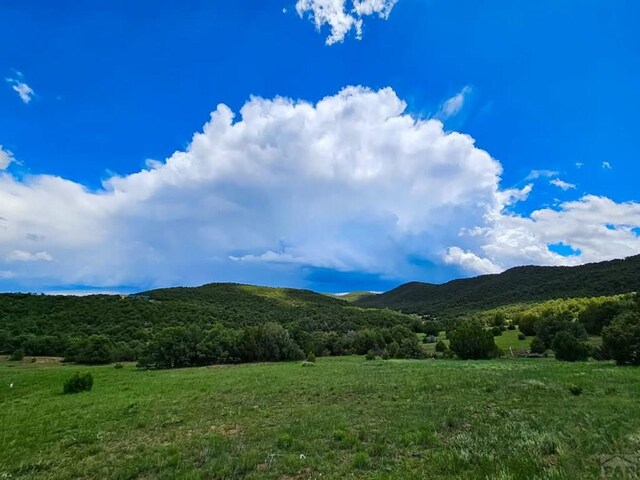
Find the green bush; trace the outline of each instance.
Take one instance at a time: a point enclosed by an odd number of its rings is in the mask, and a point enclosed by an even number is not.
[[[507,330],[511,331],[516,330],[516,325],[512,323],[507,326]]]
[[[491,332],[494,337],[501,336],[503,332],[501,328],[497,326],[491,329]]]
[[[443,340],[440,340],[436,343],[435,347],[435,351],[438,352],[444,352],[449,349]]]
[[[460,324],[450,335],[450,348],[456,355],[462,359],[487,359],[496,357],[498,354],[498,349],[493,336],[491,332],[485,329],[482,323],[477,321],[467,321]]]
[[[546,346],[544,342],[538,337],[534,337],[531,342],[530,347],[530,351],[533,353],[541,354],[545,352],[546,350]]]
[[[532,313],[528,313],[521,315],[518,319],[518,327],[521,332],[526,336],[531,336],[535,335],[535,324],[538,322],[539,318],[538,316]]]
[[[385,349],[382,353],[381,358],[384,360],[389,360],[391,357],[388,351]]]
[[[620,365],[640,365],[640,313],[627,312],[615,318],[611,324],[602,330],[603,350]]]
[[[373,350],[369,350],[366,354],[365,356],[365,360],[371,361],[376,359],[376,356]]]
[[[316,357],[314,353],[313,352],[309,352],[306,359],[307,362],[314,363],[316,362]]]
[[[22,361],[24,358],[25,354],[24,349],[20,348],[15,350],[12,354],[9,359],[11,361]]]
[[[64,394],[70,394],[77,393],[85,391],[91,391],[93,384],[93,376],[89,373],[82,374],[76,373],[64,382],[63,391]]]
[[[582,387],[573,385],[574,386],[569,387],[569,390],[571,394],[575,396],[579,396],[583,393],[583,389]]]
[[[565,361],[577,361],[586,360],[588,356],[588,349],[585,343],[581,342],[569,332],[561,331],[555,337],[551,347],[554,352],[557,359]]]
[[[518,339],[521,340],[526,340],[527,337],[526,337],[525,333],[522,333],[522,332],[518,334]]]

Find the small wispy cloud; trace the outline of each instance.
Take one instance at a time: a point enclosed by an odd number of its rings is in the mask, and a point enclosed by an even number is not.
[[[52,255],[45,251],[38,252],[32,253],[27,251],[21,250],[15,250],[6,256],[6,262],[33,262],[44,261],[49,262],[53,260]]]
[[[555,186],[565,191],[576,188],[576,185],[564,181],[558,178],[555,178],[550,181],[550,184]]]
[[[461,111],[464,106],[465,102],[467,96],[471,93],[472,89],[468,84],[459,92],[450,98],[445,101],[439,111],[436,117],[440,119],[446,119],[456,115]]]
[[[525,180],[527,181],[534,180],[541,178],[550,178],[555,177],[559,175],[559,171],[547,170],[543,170],[545,169],[541,170],[532,170],[526,178]]]
[[[610,162],[606,161],[602,162],[602,168],[605,169],[612,169],[612,166]]]
[[[5,79],[11,86],[11,87],[19,96],[22,101],[26,104],[30,102],[32,98],[35,94],[34,90],[24,81],[24,77],[22,73],[18,71],[14,71],[14,76]]]
[[[363,17],[376,14],[381,18],[386,20],[398,0],[298,0],[296,4],[296,11],[301,18],[307,13],[319,32],[323,25],[329,25],[330,33],[326,40],[327,46],[342,42],[350,30],[355,29],[357,40],[362,38]]]
[[[15,159],[12,152],[6,149],[1,145],[0,146],[0,171],[5,170],[11,163],[15,161]]]
[[[580,169],[581,168],[585,165],[584,164],[583,162],[576,162],[575,164],[576,168]]]

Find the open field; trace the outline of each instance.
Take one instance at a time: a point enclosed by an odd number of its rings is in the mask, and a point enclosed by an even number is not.
[[[528,351],[532,337],[529,337],[524,340],[520,340],[518,336],[520,332],[517,330],[506,330],[500,336],[494,337],[496,344],[503,352],[505,356],[510,356],[510,348],[516,354],[524,351]],[[435,343],[428,343],[423,345],[426,352],[431,353],[435,353]],[[439,340],[443,340],[446,345],[449,346],[449,340],[447,340],[445,331],[441,331],[438,337]],[[424,337],[424,334],[420,334],[421,342]]]
[[[599,477],[598,455],[610,453],[637,453],[640,446],[640,370],[595,362],[571,364],[552,360],[440,361],[364,361],[362,357],[320,358],[315,366],[306,368],[297,363],[263,364],[162,371],[138,371],[130,363],[123,368],[0,362],[0,478],[59,479],[83,478],[206,479],[239,478],[259,479],[424,478],[585,479]],[[76,371],[90,371],[95,376],[94,390],[88,393],[61,395],[62,382]],[[584,388],[580,397],[568,392],[572,384]]]

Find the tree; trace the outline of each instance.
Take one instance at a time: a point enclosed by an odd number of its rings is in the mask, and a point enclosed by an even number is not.
[[[594,302],[588,305],[579,315],[578,320],[584,325],[587,332],[594,335],[600,335],[603,328],[609,325],[613,319],[622,312],[623,306],[620,301],[605,301],[603,302]]]
[[[588,348],[584,342],[580,342],[577,338],[567,331],[560,331],[555,337],[552,343],[551,347],[554,352],[557,359],[565,361],[575,361],[586,360],[588,356]]]
[[[485,329],[483,325],[478,321],[467,321],[458,325],[456,329],[449,334],[450,342],[450,348],[456,355],[462,359],[487,359],[496,357],[498,354],[498,349],[491,331]]]
[[[531,342],[530,347],[530,352],[533,353],[541,354],[545,352],[547,348],[546,347],[545,343],[538,337],[534,337]]]
[[[436,344],[435,347],[435,351],[438,352],[443,352],[447,350],[448,348],[446,344],[445,344],[443,340],[439,340]]]
[[[554,339],[559,332],[567,332],[578,340],[586,340],[588,336],[584,326],[580,323],[562,318],[557,316],[547,316],[536,322],[535,327],[536,336],[546,345],[552,345]]]
[[[603,347],[610,356],[620,365],[640,365],[640,313],[634,312],[627,312],[616,317],[611,324],[603,329],[602,333]]]
[[[521,332],[526,336],[531,336],[535,335],[535,325],[539,318],[538,316],[532,313],[526,313],[518,318],[518,327]]]

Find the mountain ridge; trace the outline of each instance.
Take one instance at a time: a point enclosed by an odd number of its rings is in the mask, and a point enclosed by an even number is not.
[[[382,294],[356,300],[354,304],[363,307],[389,308],[409,313],[415,313],[445,318],[452,318],[462,314],[511,304],[533,302],[558,298],[586,297],[621,294],[640,290],[640,254],[630,257],[575,266],[518,266],[500,273],[453,280],[443,284],[435,284],[419,282],[408,282]]]

